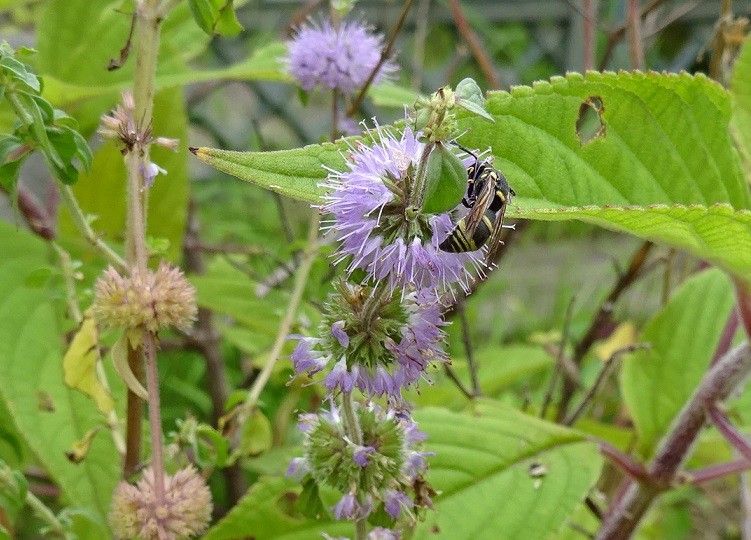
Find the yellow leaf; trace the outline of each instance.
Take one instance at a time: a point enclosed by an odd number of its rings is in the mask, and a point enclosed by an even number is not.
[[[101,428],[97,427],[88,431],[81,440],[74,442],[70,450],[65,452],[66,456],[71,463],[80,464],[86,457],[91,447],[91,444],[94,438],[100,429]]]
[[[92,398],[101,412],[106,415],[114,409],[114,400],[97,375],[97,364],[100,360],[100,354],[98,344],[98,335],[95,321],[87,314],[63,358],[64,378],[66,385],[83,393]]]
[[[625,322],[618,326],[607,339],[603,341],[594,348],[594,352],[600,360],[607,361],[616,352],[635,344],[636,340],[636,327],[630,322]]]
[[[136,334],[131,332],[129,336],[128,332],[124,334],[116,341],[111,350],[114,367],[120,376],[131,391],[144,400],[148,399],[147,391],[141,384],[138,379],[132,371],[128,362],[128,354],[127,352],[130,336]]]

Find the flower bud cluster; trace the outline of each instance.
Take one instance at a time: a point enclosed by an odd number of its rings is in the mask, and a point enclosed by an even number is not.
[[[125,539],[140,538],[146,540],[166,538],[189,538],[197,536],[205,531],[210,521],[213,505],[210,491],[204,480],[191,465],[172,476],[165,475],[165,496],[163,505],[157,507],[153,471],[148,468],[135,486],[121,481],[114,494],[109,519],[115,537]]]
[[[128,276],[123,276],[110,266],[96,282],[93,309],[95,317],[103,326],[128,330],[140,328],[153,332],[171,326],[186,331],[190,329],[197,313],[195,290],[180,270],[163,262],[156,271],[144,271],[135,270]]]
[[[453,110],[456,104],[456,95],[449,86],[444,86],[427,98],[419,97],[415,104],[415,129],[422,132],[422,137],[426,140],[432,142],[450,140],[455,136],[457,129],[457,122]]]
[[[303,414],[300,419],[300,428],[304,434],[305,456],[292,461],[287,474],[303,479],[312,478],[316,483],[335,489],[343,494],[332,511],[337,519],[352,520],[363,519],[381,510],[392,520],[413,516],[420,506],[429,506],[430,502],[415,491],[415,485],[420,487],[428,453],[421,451],[419,447],[426,437],[410,419],[391,410],[384,410],[372,403],[368,405],[355,404],[354,411],[361,433],[361,444],[352,440],[341,411],[335,407],[317,414]]]

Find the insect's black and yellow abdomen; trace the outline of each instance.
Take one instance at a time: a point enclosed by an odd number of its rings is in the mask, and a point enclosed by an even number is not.
[[[493,228],[493,222],[495,218],[494,212],[488,210],[478,224],[472,236],[468,236],[467,232],[466,221],[464,218],[460,220],[448,236],[439,246],[441,250],[452,253],[461,253],[479,250],[483,246],[490,236]]]

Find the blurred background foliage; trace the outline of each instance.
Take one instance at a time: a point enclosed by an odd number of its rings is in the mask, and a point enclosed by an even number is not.
[[[304,245],[309,208],[221,174],[189,158],[188,145],[244,150],[275,150],[321,141],[329,130],[329,96],[314,93],[303,100],[277,59],[293,26],[321,9],[316,3],[285,0],[235,2],[242,30],[237,36],[208,38],[194,23],[183,1],[164,25],[153,132],[181,139],[179,152],[155,149],[154,160],[169,173],[158,177],[150,196],[149,225],[153,251],[181,264],[191,276],[204,312],[195,336],[166,336],[160,356],[164,426],[176,443],[199,440],[203,452],[218,451],[211,436],[196,438],[185,425],[193,419],[212,425],[243,396],[264,364],[289,296],[291,276]],[[457,315],[446,331],[456,373],[468,384],[465,344],[471,344],[484,394],[523,409],[543,400],[564,328],[576,344],[641,242],[584,224],[538,222],[519,225],[520,232],[503,255],[499,268],[464,306],[467,334]],[[133,61],[116,71],[103,70],[125,42],[130,21],[128,0],[0,0],[0,35],[15,47],[31,46],[39,52],[30,60],[44,80],[46,98],[77,119],[94,150],[94,165],[74,187],[85,212],[96,216],[93,227],[116,246],[122,243],[124,223],[124,168],[116,146],[93,135],[100,115],[113,106],[130,79]],[[583,69],[583,19],[579,0],[464,0],[464,12],[492,58],[503,88]],[[78,291],[84,308],[90,302],[92,282],[102,269],[102,261],[77,234],[40,159],[30,159],[23,168],[17,205],[14,192],[1,200],[0,258],[18,257],[34,287],[26,303],[54,297],[57,308],[35,323],[37,329],[54,320],[50,341],[73,329],[64,314],[62,278],[54,255],[36,240],[19,213],[33,204],[45,211],[58,242],[80,261]],[[426,92],[471,76],[485,88],[487,81],[455,27],[446,0],[416,0],[395,47],[400,70],[380,98],[365,101],[358,117],[385,124],[404,116],[399,97]],[[700,261],[666,248],[655,248],[644,276],[619,299],[582,366],[582,386],[589,386],[612,349],[635,341],[635,333],[699,267]],[[240,473],[246,485],[264,474],[280,474],[298,450],[293,412],[315,408],[321,399],[314,387],[289,386],[290,365],[283,360],[262,395],[261,412],[240,435],[245,455]],[[669,0],[659,4],[643,21],[646,66],[653,70],[705,72],[720,1]],[[699,488],[685,487],[664,498],[642,531],[645,538],[737,538],[738,491],[730,480],[697,493]],[[28,472],[38,493],[54,501],[60,489],[38,466],[39,448],[29,448],[17,431],[33,424],[34,416],[13,423],[0,401],[0,459]],[[591,415],[578,426],[626,449],[634,439],[615,380],[608,384]],[[313,331],[334,272],[324,248],[312,271],[294,333]],[[467,400],[440,372],[434,373],[434,385],[424,384],[410,397],[418,404],[462,408]],[[624,22],[624,0],[600,0],[597,27],[598,62],[608,47],[608,37]],[[400,1],[360,0],[353,13],[387,33],[399,15]],[[716,433],[707,431],[693,460],[713,461],[728,451]],[[228,474],[211,476],[218,514],[225,512],[234,496]],[[623,40],[614,47],[606,69],[628,69],[630,60]],[[29,394],[40,400],[48,393],[54,401],[68,399],[60,380],[55,388],[33,384]],[[83,432],[48,442],[47,451],[60,457]],[[9,131],[12,121],[6,103],[0,100],[0,131]],[[20,515],[17,530],[35,531],[34,516]],[[751,14],[751,0],[734,2],[736,14]],[[591,516],[581,511],[581,527],[592,528]],[[175,461],[191,453],[175,444]],[[36,378],[20,369],[13,376]],[[17,362],[24,363],[23,351],[15,351]],[[99,434],[94,445],[102,445],[106,435]]]

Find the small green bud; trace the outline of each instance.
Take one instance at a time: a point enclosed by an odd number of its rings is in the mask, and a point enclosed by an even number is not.
[[[426,166],[426,189],[422,212],[430,214],[442,213],[454,209],[460,202],[465,193],[467,185],[467,175],[465,166],[459,158],[446,146],[438,142],[429,157]]]

